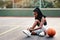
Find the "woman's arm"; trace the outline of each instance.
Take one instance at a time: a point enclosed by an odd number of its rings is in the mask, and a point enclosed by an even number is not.
[[[32,27],[31,27],[26,30],[30,30],[33,31],[37,24],[38,20],[35,20],[34,25],[33,23]]]
[[[43,16],[40,23],[40,26],[37,28],[33,30],[36,30],[41,29],[43,27],[45,19]]]

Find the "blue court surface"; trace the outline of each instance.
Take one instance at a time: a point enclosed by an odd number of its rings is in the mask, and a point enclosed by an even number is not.
[[[47,17],[46,20],[47,18],[48,27],[51,27],[55,29],[56,30],[56,34],[53,38],[49,38],[45,36],[46,37],[40,37],[36,35],[32,35],[31,37],[28,37],[21,31],[28,28],[29,27],[31,27],[34,22],[34,17],[0,17],[0,40],[60,40],[60,18],[56,17]]]

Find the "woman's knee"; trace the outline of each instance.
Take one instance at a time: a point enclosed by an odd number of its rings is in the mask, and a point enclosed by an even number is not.
[[[35,22],[40,23],[40,21],[39,20],[35,20]]]

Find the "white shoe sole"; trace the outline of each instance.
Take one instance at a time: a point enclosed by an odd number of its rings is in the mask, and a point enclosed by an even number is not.
[[[28,30],[23,30],[23,33],[30,37],[31,35],[30,31]]]

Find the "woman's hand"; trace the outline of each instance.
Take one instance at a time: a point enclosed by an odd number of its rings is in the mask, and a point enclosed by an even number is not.
[[[31,28],[31,27],[26,30],[29,30],[31,32],[35,30]]]
[[[34,31],[34,29],[29,29],[30,31]]]

